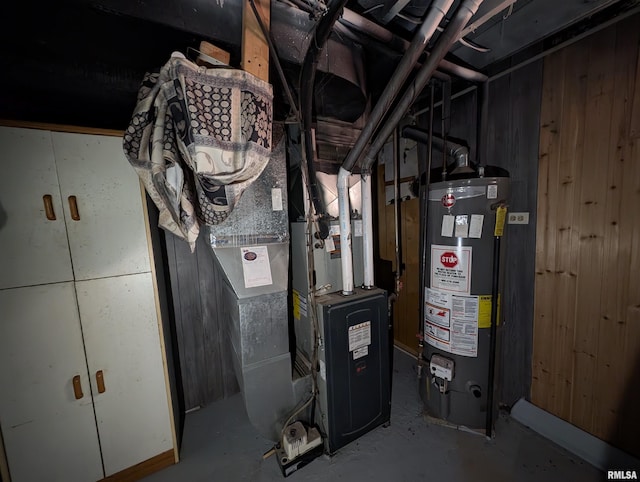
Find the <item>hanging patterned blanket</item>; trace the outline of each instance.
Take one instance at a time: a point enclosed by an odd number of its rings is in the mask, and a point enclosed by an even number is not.
[[[242,70],[200,67],[186,59],[182,54],[175,53],[158,73],[146,74],[138,94],[138,101],[123,141],[124,152],[141,179],[149,195],[160,211],[159,226],[190,242],[193,251],[201,224],[216,225],[225,220],[244,191],[261,173],[269,160],[272,138],[272,86]]]

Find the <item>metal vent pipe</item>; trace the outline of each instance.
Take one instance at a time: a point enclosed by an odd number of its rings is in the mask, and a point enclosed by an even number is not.
[[[369,117],[368,122],[348,155],[339,171],[338,180],[338,195],[340,222],[341,264],[342,278],[342,294],[347,295],[353,293],[353,265],[351,245],[351,227],[348,188],[348,178],[356,162],[378,126],[384,115],[388,111],[402,86],[413,69],[439,24],[451,7],[453,0],[435,0],[398,66]],[[373,287],[374,283],[373,266],[373,225],[371,177],[369,171],[365,170],[362,177],[363,199],[363,245],[365,277],[364,281],[365,287]]]
[[[343,168],[348,171],[352,170],[364,148],[373,135],[384,115],[390,108],[400,89],[413,69],[439,24],[453,4],[453,0],[434,0],[428,14],[402,58],[400,63],[389,81],[369,117],[366,124],[354,146],[349,152],[343,164]]]
[[[429,80],[438,65],[455,41],[462,30],[477,10],[483,0],[465,0],[458,9],[456,13],[439,38],[428,59],[418,72],[415,78],[409,86],[368,150],[364,159],[362,168],[365,172],[371,167],[378,153],[386,141]]]
[[[446,150],[445,154],[452,158],[454,161],[454,170],[458,170],[469,168],[469,151],[467,147],[447,140],[445,145],[444,139],[434,134],[431,138],[433,146],[441,150]],[[424,144],[429,144],[429,134],[427,131],[411,126],[405,126],[402,130],[402,136]]]
[[[341,24],[366,34],[373,38],[386,44],[393,49],[403,51],[409,48],[409,42],[393,33],[385,28],[346,8],[345,8],[342,17],[338,20]],[[482,73],[446,60],[442,59],[438,67],[448,72],[466,80],[474,82],[483,82],[487,81],[488,77]],[[433,75],[437,77],[439,72],[437,70]]]

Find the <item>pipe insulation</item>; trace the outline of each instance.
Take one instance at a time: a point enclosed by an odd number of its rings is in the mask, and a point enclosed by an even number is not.
[[[461,31],[475,13],[483,0],[465,0],[456,11],[454,16],[440,36],[428,59],[422,66],[393,111],[366,153],[362,167],[364,171],[369,170],[378,153],[397,125],[430,79],[437,66],[449,50]]]

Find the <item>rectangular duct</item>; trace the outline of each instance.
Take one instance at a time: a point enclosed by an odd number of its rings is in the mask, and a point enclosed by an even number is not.
[[[311,392],[310,376],[293,377],[288,328],[288,293],[289,237],[284,136],[272,152],[268,165],[254,183],[246,189],[236,206],[224,223],[209,227],[209,235],[216,268],[221,271],[225,280],[220,301],[223,305],[229,337],[233,348],[234,367],[250,421],[264,437],[278,442],[284,423],[293,409]],[[242,257],[248,247],[253,252],[267,253],[271,283],[265,282],[257,286],[247,285],[245,270],[250,270]]]

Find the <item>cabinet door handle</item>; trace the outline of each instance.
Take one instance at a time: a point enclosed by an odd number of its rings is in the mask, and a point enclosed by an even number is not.
[[[107,390],[106,389],[104,381],[104,375],[102,370],[100,370],[96,372],[96,380],[98,391],[98,393],[103,393]]]
[[[73,377],[72,382],[74,391],[75,399],[78,400],[82,398],[83,397],[83,393],[81,385],[81,380],[79,375],[77,375]]]
[[[43,199],[46,217],[47,219],[52,221],[56,220],[56,216],[54,210],[52,200],[52,196],[48,194],[47,194],[43,196]]]
[[[70,209],[71,217],[74,221],[79,221],[80,217],[77,204],[77,199],[75,195],[73,195],[68,197],[69,205]]]

